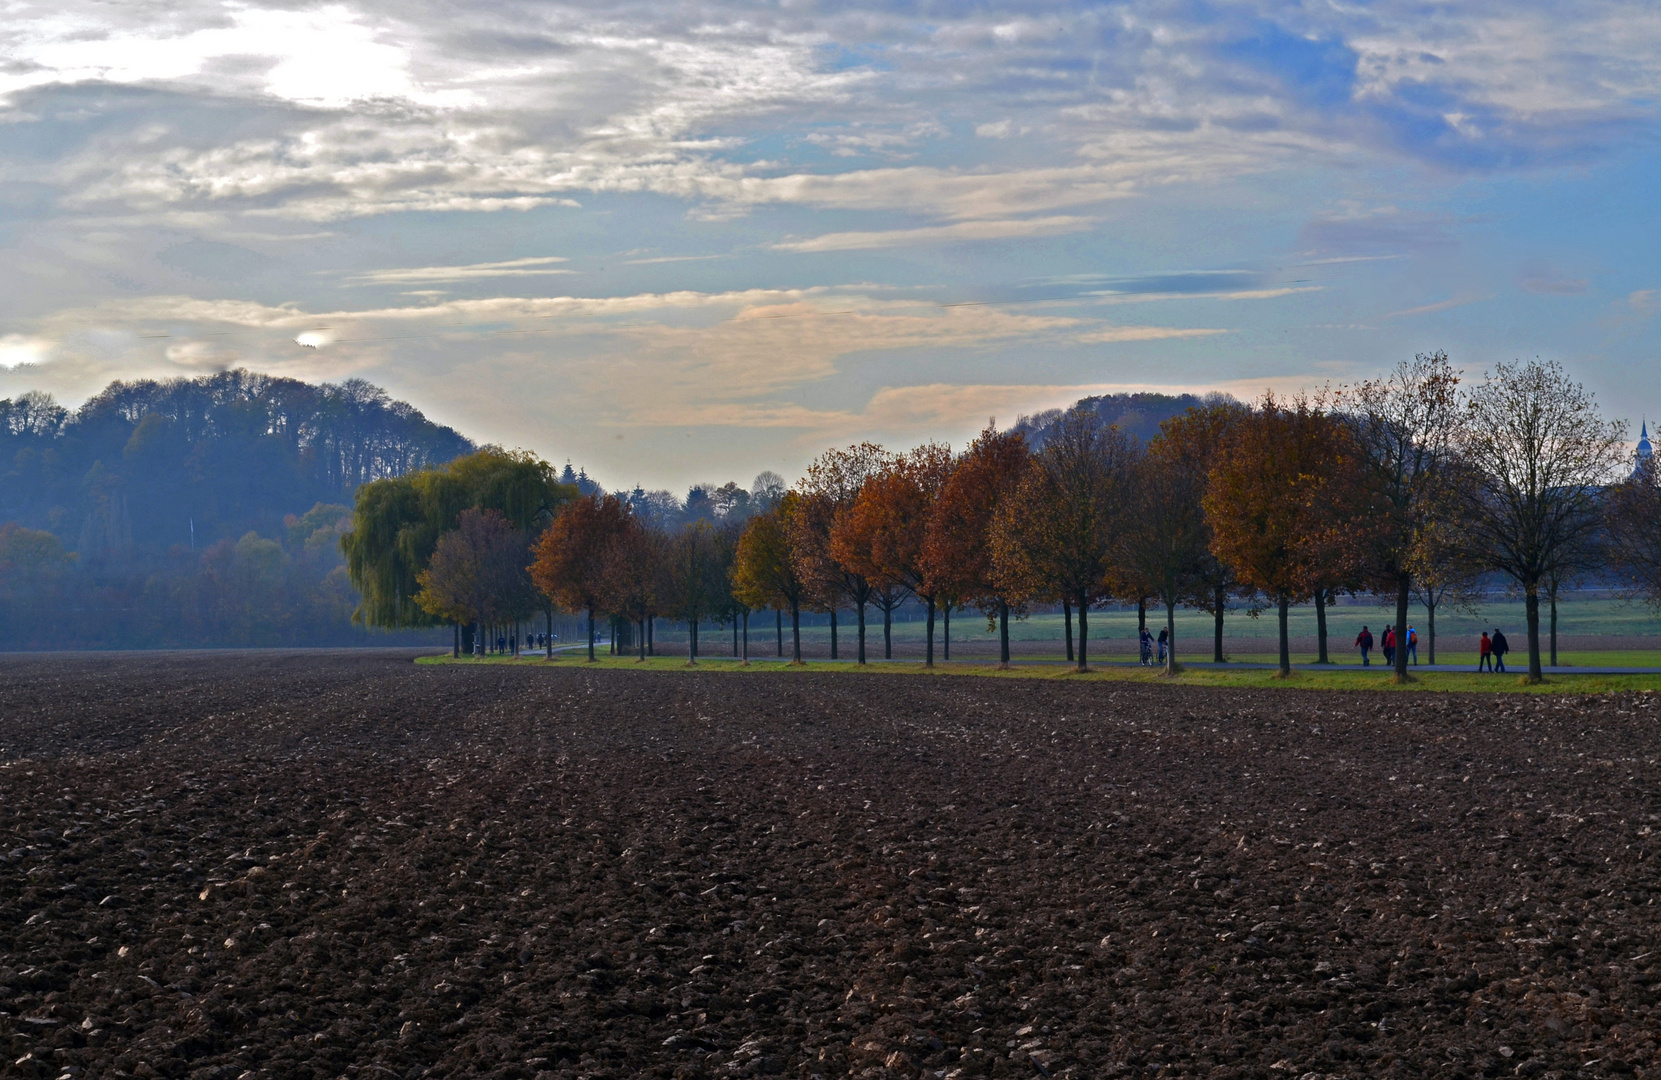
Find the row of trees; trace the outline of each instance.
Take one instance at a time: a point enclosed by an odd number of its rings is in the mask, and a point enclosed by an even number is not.
[[[866,661],[866,614],[874,606],[885,619],[910,596],[927,610],[925,663],[934,663],[934,615],[943,608],[975,606],[999,629],[1001,663],[1009,664],[1008,620],[1038,603],[1063,605],[1070,660],[1087,667],[1090,608],[1112,601],[1164,609],[1170,671],[1176,670],[1175,609],[1191,605],[1215,616],[1214,656],[1220,661],[1223,612],[1243,599],[1276,611],[1281,670],[1289,673],[1288,608],[1314,601],[1324,662],[1326,608],[1342,593],[1382,594],[1394,600],[1397,637],[1405,641],[1409,605],[1416,597],[1429,607],[1432,660],[1436,606],[1459,600],[1482,575],[1503,574],[1525,599],[1530,677],[1540,678],[1540,608],[1574,575],[1607,565],[1661,598],[1661,485],[1649,466],[1622,480],[1627,454],[1621,425],[1601,419],[1589,394],[1553,364],[1502,365],[1467,390],[1443,353],[1405,361],[1387,377],[1334,393],[1283,401],[1269,394],[1253,406],[1212,399],[1165,421],[1146,443],[1082,408],[1052,419],[1036,452],[1021,431],[986,430],[960,455],[934,443],[897,455],[867,443],[825,453],[798,483],[738,528],[699,520],[665,532],[618,498],[591,494],[560,512],[534,547],[528,584],[560,607],[640,622],[643,642],[651,617],[744,619],[754,609],[789,612],[798,660],[802,609],[830,612],[855,614],[858,661]],[[1405,649],[1397,651],[1397,677],[1407,678]]]
[[[587,616],[591,635],[601,616],[638,627],[642,656],[658,616],[686,621],[694,659],[700,622],[728,622],[747,655],[748,615],[763,608],[788,613],[798,662],[802,611],[829,612],[835,657],[838,613],[854,613],[857,661],[867,661],[867,613],[882,613],[887,657],[893,612],[911,598],[926,610],[925,663],[934,663],[936,614],[973,606],[999,630],[1001,663],[1009,664],[1008,621],[1043,603],[1062,605],[1069,658],[1088,666],[1090,609],[1113,601],[1164,610],[1169,671],[1177,668],[1175,609],[1187,605],[1214,615],[1214,658],[1221,660],[1223,614],[1241,602],[1276,612],[1282,671],[1289,671],[1288,608],[1314,601],[1321,660],[1327,660],[1325,613],[1341,593],[1384,595],[1394,602],[1397,637],[1405,639],[1410,602],[1425,603],[1433,662],[1435,610],[1468,597],[1478,580],[1502,574],[1525,599],[1530,676],[1539,678],[1541,601],[1554,613],[1558,589],[1578,575],[1611,569],[1651,598],[1661,598],[1661,482],[1647,463],[1627,478],[1623,428],[1600,417],[1590,396],[1553,364],[1502,365],[1467,389],[1443,353],[1404,361],[1387,377],[1335,392],[1283,401],[1270,394],[1253,405],[1213,398],[1166,419],[1146,443],[1086,408],[1048,419],[1036,450],[1022,431],[985,430],[961,455],[933,443],[897,455],[867,442],[823,454],[794,488],[761,483],[741,501],[726,491],[721,512],[666,515],[638,495],[582,494],[534,458],[487,450],[446,467],[366,485],[344,548],[369,621],[393,626],[445,620],[464,625],[504,624],[556,608]],[[1407,678],[1405,649],[1397,651],[1397,677]]]

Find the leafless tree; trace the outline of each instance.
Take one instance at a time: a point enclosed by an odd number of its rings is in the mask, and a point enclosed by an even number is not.
[[[1539,625],[1539,595],[1553,573],[1563,573],[1581,556],[1600,524],[1600,495],[1625,461],[1624,423],[1602,419],[1591,394],[1569,379],[1558,363],[1535,361],[1524,364],[1501,364],[1469,394],[1457,440],[1460,451],[1479,479],[1463,491],[1462,545],[1471,558],[1510,577],[1525,598],[1530,682],[1542,679]]]
[[[1346,395],[1362,454],[1362,466],[1373,504],[1367,518],[1367,564],[1375,581],[1395,595],[1395,669],[1398,680],[1407,678],[1407,622],[1415,568],[1424,536],[1443,489],[1459,418],[1458,377],[1444,352],[1436,352],[1400,362],[1386,378],[1361,384]]]

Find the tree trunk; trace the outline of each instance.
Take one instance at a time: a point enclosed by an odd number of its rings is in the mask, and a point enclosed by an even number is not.
[[[1081,594],[1078,606],[1078,628],[1077,671],[1082,672],[1088,671],[1087,658],[1087,609],[1088,605]]]
[[[1171,600],[1166,602],[1167,620],[1167,632],[1168,636],[1165,672],[1168,675],[1175,675],[1177,671],[1177,663],[1175,657],[1175,644],[1174,615],[1175,601]]]
[[[950,662],[950,616],[953,605],[948,601],[943,607],[943,661]]]
[[[1214,636],[1214,663],[1221,664],[1225,662],[1223,647],[1226,591],[1221,586],[1215,589]]]
[[[1318,653],[1317,664],[1330,664],[1328,646],[1328,636],[1325,589],[1317,588],[1314,597],[1316,609],[1317,621]]]
[[[866,647],[866,605],[862,602],[857,605],[856,609],[857,631],[857,663],[864,666],[867,662]]]
[[[838,659],[838,622],[836,609],[833,605],[830,611],[830,658],[833,662]]]
[[[595,613],[594,605],[590,604],[587,609],[587,653],[589,662],[596,662],[595,647],[595,627],[594,623]]]
[[[1436,641],[1435,618],[1435,611],[1436,605],[1433,596],[1433,590],[1427,586],[1425,590],[1425,604],[1427,611],[1427,664],[1434,666],[1436,662],[1435,645]]]
[[[1398,575],[1396,604],[1394,669],[1396,680],[1404,683],[1407,679],[1407,624],[1410,601],[1410,577],[1406,574]]]
[[[1289,598],[1283,592],[1278,599],[1279,647],[1279,672],[1282,677],[1289,677],[1291,672],[1288,628]]]
[[[1074,662],[1075,656],[1072,628],[1072,611],[1070,602],[1064,600],[1062,604],[1064,619],[1064,630],[1066,649],[1066,660],[1070,663]]]
[[[793,663],[802,664],[800,633],[800,611],[799,602],[791,601],[793,640]]]
[[[695,664],[697,657],[697,619],[695,615],[689,619],[688,654],[688,664]]]
[[[655,623],[656,619],[655,615],[649,615],[646,622],[647,656],[655,656]]]
[[[1525,608],[1526,612],[1529,661],[1528,678],[1530,682],[1539,682],[1543,680],[1539,634],[1539,597],[1537,584],[1525,586]]]
[[[929,596],[926,600],[926,641],[925,666],[931,669],[934,665],[934,639],[936,606],[934,596]]]
[[[1550,667],[1558,667],[1557,625],[1558,621],[1557,602],[1557,585],[1552,585],[1548,591],[1549,605],[1549,643]]]
[[[1006,601],[999,600],[1000,662],[1000,669],[1008,669],[1010,665],[1010,655],[1008,625],[1008,605]]]
[[[1137,606],[1139,639],[1142,632],[1146,630],[1146,603],[1145,598],[1139,598]]]

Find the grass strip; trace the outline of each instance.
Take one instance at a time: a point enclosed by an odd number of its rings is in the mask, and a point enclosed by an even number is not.
[[[1190,668],[1168,677],[1157,669],[1107,664],[1082,673],[1063,665],[1014,665],[1007,671],[985,663],[939,662],[931,669],[918,662],[884,662],[864,666],[844,661],[794,665],[774,659],[756,659],[746,666],[729,657],[703,657],[693,666],[681,657],[653,657],[645,660],[605,655],[591,664],[579,655],[566,654],[550,662],[539,655],[518,657],[468,657],[432,656],[417,658],[418,664],[553,666],[611,670],[706,671],[745,675],[789,676],[800,673],[836,673],[872,677],[894,674],[931,674],[942,677],[965,675],[1000,678],[1078,680],[1096,682],[1300,690],[1425,692],[1548,693],[1595,694],[1619,691],[1661,691],[1661,674],[1617,675],[1583,674],[1549,675],[1543,683],[1529,685],[1523,675],[1513,672],[1499,675],[1473,672],[1423,672],[1404,684],[1395,683],[1390,669],[1345,667],[1317,671],[1297,670],[1282,680],[1274,669],[1240,669]]]

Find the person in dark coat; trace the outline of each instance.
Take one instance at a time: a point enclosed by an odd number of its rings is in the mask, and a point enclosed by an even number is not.
[[[1370,666],[1370,652],[1374,645],[1374,639],[1368,627],[1364,625],[1355,641],[1355,646],[1360,652],[1363,666]]]
[[[1506,672],[1504,657],[1509,651],[1509,645],[1503,633],[1497,627],[1492,636],[1492,651],[1494,662],[1494,672]]]

